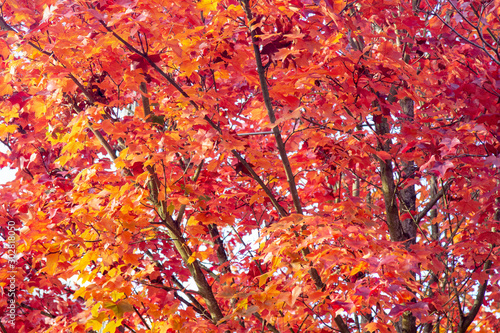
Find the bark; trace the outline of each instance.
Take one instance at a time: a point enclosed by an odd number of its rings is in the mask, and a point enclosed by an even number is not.
[[[189,263],[189,259],[192,253],[184,239],[181,232],[172,218],[163,208],[163,203],[156,207],[161,216],[167,229],[167,232],[172,240],[176,249],[181,256],[191,275],[197,286],[199,294],[201,295],[205,302],[210,313],[214,325],[222,319],[223,315],[218,303],[214,295],[211,287],[202,271],[198,259],[191,263]]]
[[[396,188],[394,178],[394,174],[391,160],[383,160],[379,159],[380,173],[386,213],[386,220],[389,230],[391,241],[400,242],[405,240],[404,234],[399,217],[399,211],[396,196]],[[388,151],[390,150],[391,140],[383,137],[390,133],[389,126],[385,117],[379,115],[374,117],[377,134],[381,140],[379,144],[379,150]]]
[[[417,231],[417,227],[416,222],[413,217],[414,213],[416,210],[416,197],[415,184],[404,188],[399,191],[399,197],[401,201],[400,208],[401,214],[408,213],[411,215],[401,221],[402,228],[407,247],[415,243]],[[400,103],[404,114],[409,122],[412,122],[414,118],[414,102],[409,98],[404,98]],[[411,179],[415,177],[415,172],[417,168],[413,161],[402,161],[403,173],[402,177],[405,179]]]
[[[394,177],[394,172],[391,160],[383,160],[379,159],[381,181],[386,211],[387,224],[389,229],[391,240],[397,242],[404,242],[405,247],[409,250],[411,245],[415,243],[417,226],[412,213],[416,211],[416,194],[414,185],[409,186],[401,190],[397,189]],[[374,117],[376,127],[376,131],[379,138],[379,150],[389,152],[392,144],[391,139],[387,137],[390,133],[390,126],[385,116],[378,115]],[[395,325],[396,329],[399,333],[417,333],[416,319],[410,311],[406,311]],[[414,103],[410,98],[405,98],[400,103],[403,112],[408,120],[412,122],[414,115]],[[413,161],[402,161],[403,177],[414,178],[415,166]],[[393,102],[396,91],[394,86],[388,99],[389,103]],[[409,213],[409,217],[402,220],[400,218],[400,213]],[[399,208],[397,200],[398,196],[400,200]]]
[[[433,207],[430,211],[429,216],[431,220],[431,238],[435,241],[439,239],[439,225],[434,220],[437,216],[437,209]],[[437,194],[437,177],[433,175],[430,182],[430,195],[435,198]],[[425,324],[423,332],[426,333],[432,333],[434,326],[433,322]],[[431,285],[436,282],[438,282],[438,277],[433,273],[431,273],[431,277],[429,283]],[[433,297],[434,295],[433,291],[429,287],[428,297]]]
[[[230,272],[230,268],[228,264],[228,259],[224,246],[222,239],[218,230],[217,225],[213,224],[212,224],[208,226],[208,228],[211,236],[214,242],[214,244],[216,248],[216,252],[219,263],[222,266],[221,273],[228,273]]]
[[[147,86],[145,82],[141,82],[139,87],[141,92],[141,97],[143,106],[144,118],[146,121],[151,113],[149,99],[147,96]]]

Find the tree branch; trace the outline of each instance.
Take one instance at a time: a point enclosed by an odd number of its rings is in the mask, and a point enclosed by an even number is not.
[[[295,209],[298,214],[303,214],[303,213],[297,189],[293,172],[287,155],[285,146],[283,142],[279,128],[276,126],[272,129],[274,134],[279,152],[286,174]],[[265,71],[263,66],[260,52],[255,30],[250,28],[250,32],[254,51],[261,88],[264,101],[271,123],[274,124],[276,120],[275,114],[272,105],[265,75]],[[242,0],[241,2],[249,22],[252,22],[253,17],[248,0]]]
[[[454,28],[448,23],[437,13],[433,11],[428,12],[436,17],[455,34],[462,40],[467,43],[481,50],[493,61],[498,65],[500,65],[500,61],[493,56],[485,47],[478,44],[470,40],[461,34]],[[427,1],[429,0],[425,0],[430,9],[434,7]]]
[[[151,328],[147,322],[145,320],[138,310],[136,306],[134,304],[133,308],[136,313],[139,317],[144,325],[149,329],[147,330],[151,330]]]
[[[7,331],[4,325],[2,325],[4,324],[0,322],[0,328],[2,332],[3,333],[7,333]]]
[[[205,319],[210,320],[211,320],[210,314],[209,314],[204,307],[199,308],[185,299],[181,296],[180,296],[178,292],[174,292],[175,296],[184,304],[188,306],[193,308],[193,310],[203,316]]]
[[[243,157],[235,150],[231,150],[231,151],[236,158],[237,158],[240,163],[242,163],[251,175],[254,180],[258,183],[270,199],[273,205],[280,215],[282,217],[288,216],[289,214],[285,210],[277,201],[273,193],[256,173],[253,169]]]
[[[200,175],[204,164],[204,160],[202,160],[198,166],[195,172],[195,173],[191,179],[194,182],[196,182]],[[181,223],[185,210],[186,206],[185,204],[181,204],[177,217],[176,221],[178,225]]]
[[[266,326],[271,332],[276,333],[280,333],[280,331],[273,325],[269,323],[264,319],[257,313],[253,313],[254,316],[262,323],[266,325]]]
[[[122,323],[123,326],[129,330],[134,333],[136,333],[136,331],[132,328],[126,324]]]
[[[56,318],[56,316],[48,312],[42,310],[38,310],[28,305],[21,303],[19,303],[19,306],[23,308],[27,309],[31,311],[40,311],[41,314],[47,317],[52,318]]]
[[[453,178],[449,180],[448,180],[441,190],[434,195],[429,202],[424,208],[415,218],[415,223],[418,224],[427,214],[434,206],[440,198],[444,195],[451,183],[454,179]]]
[[[144,118],[146,121],[151,113],[149,98],[145,95],[147,95],[147,87],[145,81],[141,82],[139,88],[141,92],[142,104],[143,104]]]
[[[117,39],[130,51],[144,58],[153,68],[173,86],[181,93],[181,95],[188,99],[190,104],[197,110],[199,110],[199,107],[179,85],[175,81],[170,75],[164,72],[161,68],[157,66],[155,62],[151,60],[151,59],[147,53],[143,53],[126,41],[109,27],[107,25],[104,21],[100,20],[99,19],[99,23],[109,32]]]
[[[475,318],[481,307],[484,300],[485,294],[487,288],[488,280],[486,280],[479,288],[477,292],[476,298],[472,307],[468,315],[461,318],[460,322],[459,329],[456,333],[465,333]],[[492,262],[491,260],[487,260],[484,266],[484,270],[485,272],[491,268]]]

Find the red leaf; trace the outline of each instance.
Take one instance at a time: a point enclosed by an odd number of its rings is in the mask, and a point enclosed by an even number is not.
[[[376,154],[379,158],[385,161],[389,160],[393,159],[392,158],[390,154],[384,151],[377,151]]]

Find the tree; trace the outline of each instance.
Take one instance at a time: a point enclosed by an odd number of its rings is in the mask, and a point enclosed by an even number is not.
[[[0,156],[0,167],[18,168],[17,178],[1,188],[1,229],[7,245],[11,225],[15,225],[18,259],[13,261],[5,245],[2,260],[2,288],[7,290],[9,277],[15,277],[15,293],[1,299],[3,332],[382,332],[499,332],[500,116],[500,1],[372,1],[291,0],[279,1],[229,0],[171,1],[132,0],[60,1],[4,0],[1,6],[0,71],[0,138],[9,151]],[[7,315],[10,303],[15,304],[15,326]]]

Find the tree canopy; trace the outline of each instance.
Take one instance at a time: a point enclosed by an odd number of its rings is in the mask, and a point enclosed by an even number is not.
[[[500,0],[273,0],[183,0],[2,0],[0,7],[0,137],[6,152],[0,154],[0,167],[17,168],[16,179],[0,188],[0,228],[3,239],[0,276],[3,293],[0,303],[2,332],[398,332],[500,332],[499,252],[500,240]],[[9,306],[15,308],[15,319],[11,321]],[[13,295],[6,292],[14,280]]]

